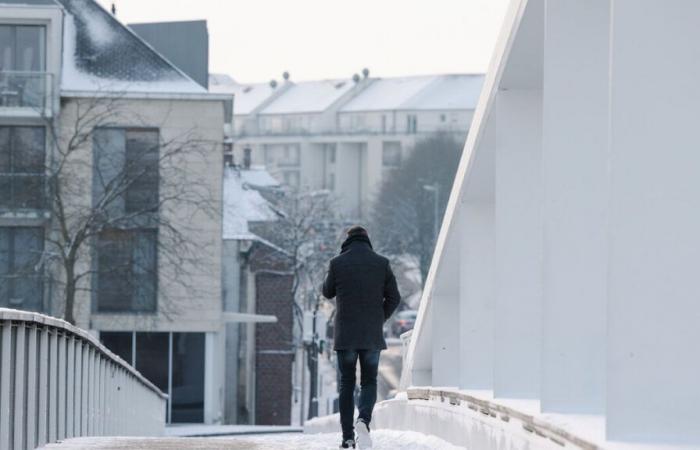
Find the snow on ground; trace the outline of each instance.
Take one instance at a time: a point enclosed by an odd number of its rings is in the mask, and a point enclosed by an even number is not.
[[[59,443],[46,445],[43,449],[48,450],[175,450],[181,449],[196,450],[318,450],[338,449],[340,441],[340,432],[336,433],[308,434],[297,433],[256,436],[201,438],[158,438],[98,437],[69,439]],[[377,430],[372,432],[373,444],[372,450],[459,450],[464,448],[452,445],[435,437],[411,431]]]
[[[385,430],[372,430],[371,435],[373,442],[372,450],[458,450],[464,448],[452,445],[436,437],[410,431]],[[286,449],[322,450],[338,448],[340,442],[341,433],[271,435],[260,436],[250,440],[256,442],[261,450]]]

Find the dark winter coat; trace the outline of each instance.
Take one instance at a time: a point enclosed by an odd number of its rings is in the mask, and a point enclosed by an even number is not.
[[[387,349],[383,331],[383,324],[399,305],[400,297],[395,277],[391,269],[388,259],[374,252],[367,236],[351,236],[342,245],[341,254],[331,260],[323,287],[323,295],[329,299],[336,297],[334,345],[335,350],[356,350],[365,349],[372,350]]]

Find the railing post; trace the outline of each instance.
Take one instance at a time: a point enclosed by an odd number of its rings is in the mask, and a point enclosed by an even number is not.
[[[13,437],[15,450],[23,450],[24,446],[24,429],[25,403],[24,399],[26,359],[25,342],[25,323],[18,323],[16,327],[15,350],[14,401],[13,413],[14,430]]]
[[[66,394],[67,398],[66,411],[66,432],[65,436],[69,438],[75,436],[74,422],[75,388],[75,350],[76,342],[73,336],[67,337],[67,385]]]
[[[27,383],[26,430],[26,448],[31,449],[37,447],[37,418],[38,412],[36,407],[38,398],[37,397],[38,388],[37,383],[37,363],[40,356],[39,351],[37,337],[37,328],[34,324],[28,327],[27,348]]]
[[[57,398],[57,376],[58,364],[57,360],[58,352],[58,336],[56,330],[49,330],[49,405],[48,436],[49,442],[54,442],[57,438],[57,415],[58,411]]]
[[[2,327],[0,361],[0,448],[10,448],[10,430],[12,410],[11,409],[10,390],[11,371],[14,369],[11,357],[12,349],[11,334],[12,321],[0,321]]]
[[[49,338],[48,327],[45,326],[38,331],[40,332],[39,341],[40,345],[39,350],[39,379],[38,402],[37,440],[36,445],[40,446],[48,442],[48,429],[47,416],[49,394],[48,389],[49,363]]]
[[[58,410],[57,417],[58,421],[57,426],[57,439],[64,439],[66,435],[66,369],[66,337],[63,333],[57,334],[58,358]]]

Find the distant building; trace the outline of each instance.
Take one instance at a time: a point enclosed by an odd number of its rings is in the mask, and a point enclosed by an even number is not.
[[[338,196],[345,215],[350,219],[365,217],[372,198],[384,177],[398,166],[418,139],[432,133],[443,131],[466,137],[483,81],[483,75],[445,75],[386,78],[356,77],[347,79],[292,82],[287,75],[282,82],[242,84],[225,75],[211,74],[210,79],[210,92],[234,93],[234,157],[238,162],[247,157],[255,164],[263,164],[280,182],[304,189],[329,189]]]
[[[226,388],[225,393],[226,413],[225,422],[234,424],[289,425],[291,420],[292,380],[292,365],[295,349],[293,342],[293,299],[292,288],[294,276],[286,255],[256,232],[256,228],[272,224],[279,218],[262,191],[279,189],[279,183],[262,168],[241,168],[227,167],[224,174],[223,257],[223,298],[225,314],[237,319],[226,325]],[[273,318],[274,324],[268,320],[255,324],[245,321],[246,315]]]
[[[108,127],[95,129],[66,163],[75,166],[72,172],[84,186],[65,201],[68,213],[79,217],[81,208],[95,200],[100,185],[98,163],[104,149],[124,164],[113,170],[149,170],[153,176],[127,187],[114,203],[116,208],[154,208],[149,220],[125,222],[97,231],[79,261],[85,277],[76,298],[75,322],[95,334],[110,348],[168,394],[167,422],[214,422],[222,420],[225,351],[224,320],[221,296],[221,222],[215,217],[192,213],[189,205],[176,204],[179,215],[169,222],[200,250],[207,261],[206,270],[186,264],[179,269],[192,276],[191,290],[185,296],[171,280],[175,266],[163,255],[158,244],[164,230],[157,218],[174,213],[158,207],[163,195],[158,189],[171,176],[154,155],[140,166],[128,159],[145,148],[161,152],[166,142],[195,129],[204,149],[196,164],[189,165],[187,173],[197,177],[212,192],[214,205],[221,205],[222,167],[221,163],[225,124],[231,122],[231,96],[208,92],[92,0],[15,0],[0,2],[0,306],[63,315],[62,279],[51,272],[60,256],[50,244],[60,228],[49,207],[51,185],[46,173],[59,156],[57,142],[68,139],[81,111],[78,106],[94,99],[118,99],[119,111],[110,118]],[[73,340],[59,335],[53,342],[70,350]]]

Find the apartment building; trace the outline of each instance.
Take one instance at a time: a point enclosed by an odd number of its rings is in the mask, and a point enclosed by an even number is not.
[[[236,99],[234,107],[234,157],[238,162],[248,158],[253,164],[263,164],[280,182],[303,189],[329,189],[335,193],[348,219],[364,218],[380,183],[390,172],[398,167],[416,142],[427,135],[440,131],[453,133],[457,136],[466,136],[482,85],[483,75],[443,75],[388,78],[372,78],[365,69],[362,76],[356,75],[350,79],[322,80],[295,82],[285,72],[282,82],[240,84],[227,75],[211,74],[209,85],[210,91],[233,93]]]
[[[84,226],[91,236],[76,254],[75,270],[82,274],[75,288],[74,323],[95,333],[109,347],[169,395],[167,422],[216,422],[223,418],[225,328],[221,295],[221,219],[222,152],[225,124],[231,124],[232,96],[209,93],[92,0],[13,0],[0,3],[0,306],[40,311],[64,318],[67,279],[59,249],[79,234],[71,234],[73,228]],[[183,173],[207,194],[211,210],[206,212],[177,196],[190,194],[176,187]],[[199,252],[196,258],[169,258],[164,241],[170,229]],[[103,218],[89,214],[101,208],[105,190],[112,188],[118,173],[145,172],[113,196]],[[176,142],[197,147],[197,153],[180,152],[177,164],[165,165],[164,158]],[[74,340],[58,337],[56,344],[77,358]],[[82,134],[76,132],[80,123],[84,126]],[[187,287],[176,281],[187,278]]]

